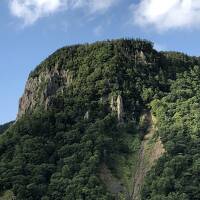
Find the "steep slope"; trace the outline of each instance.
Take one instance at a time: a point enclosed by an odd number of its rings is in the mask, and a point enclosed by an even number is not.
[[[144,40],[133,40],[124,39],[118,40],[99,42],[93,44],[77,45],[63,48],[58,50],[39,65],[30,75],[27,81],[24,93],[20,100],[18,117],[16,123],[0,136],[0,192],[5,195],[8,191],[14,194],[16,200],[89,200],[109,200],[117,198],[126,198],[126,194],[132,192],[133,176],[136,171],[134,195],[139,196],[140,188],[143,184],[143,177],[160,154],[157,150],[161,147],[161,143],[156,141],[151,143],[154,130],[151,126],[152,122],[149,117],[147,135],[143,138],[140,133],[140,117],[144,109],[148,107],[150,102],[155,99],[160,99],[170,92],[170,86],[177,77],[176,72],[183,73],[199,62],[197,58],[187,57],[182,54],[160,53],[153,49],[152,43]],[[150,159],[143,175],[145,160],[148,155]],[[108,180],[115,183],[109,187],[105,182]],[[156,157],[150,156],[158,152]],[[139,159],[136,158],[139,150]],[[125,192],[120,188],[126,188]]]
[[[149,200],[160,199],[166,200],[171,199],[192,200],[196,200],[200,199],[200,173],[200,136],[199,132],[200,128],[199,123],[200,116],[199,112],[200,106],[199,102],[200,96],[200,83],[199,79],[200,71],[200,67],[196,66],[189,71],[179,75],[178,79],[173,82],[170,93],[161,99],[152,101],[152,105],[153,111],[158,120],[158,134],[159,134],[167,152],[153,168],[146,179],[142,194],[142,200],[151,199]]]
[[[12,121],[7,123],[6,123],[2,125],[0,125],[0,134],[4,133],[9,127],[13,125],[14,122]]]
[[[146,111],[143,115],[142,117],[143,125],[141,126],[146,126],[145,130],[144,137],[141,144],[140,150],[138,154],[138,160],[137,162],[138,164],[136,172],[134,176],[133,183],[133,190],[132,197],[130,197],[134,200],[140,200],[141,198],[140,196],[141,190],[143,186],[145,177],[148,171],[150,171],[152,166],[155,164],[158,159],[162,156],[165,151],[162,143],[160,139],[155,137],[156,127],[156,122],[155,117],[153,121],[153,117],[150,111]]]
[[[155,86],[152,90],[156,90],[159,86],[155,77],[163,67],[158,65],[157,61],[160,55],[156,51],[152,49],[152,45],[150,42],[129,40],[117,40],[115,41],[101,42],[90,45],[80,45],[68,47],[59,50],[37,67],[35,71],[31,73],[26,85],[24,94],[20,100],[18,117],[20,118],[23,114],[30,112],[36,108],[40,107],[47,108],[52,104],[54,104],[53,99],[58,93],[66,94],[72,93],[71,96],[80,95],[90,98],[89,100],[96,100],[102,98],[103,102],[109,98],[110,102],[112,101],[112,92],[121,94],[124,88],[133,89],[136,96],[137,94],[140,99],[140,93],[150,87],[150,85]],[[149,91],[149,93],[153,93],[155,91]],[[148,74],[148,78],[144,78]],[[129,96],[131,100],[133,97]],[[133,110],[134,106],[130,109]],[[123,93],[126,95],[132,95]]]

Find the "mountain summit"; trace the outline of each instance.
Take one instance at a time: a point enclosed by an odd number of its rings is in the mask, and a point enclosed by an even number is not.
[[[31,72],[26,84],[24,94],[20,99],[18,116],[16,122],[2,128],[3,132],[0,136],[0,199],[33,200],[91,200],[132,199],[153,200],[157,199],[168,200],[182,199],[187,200],[195,200],[200,199],[199,182],[199,129],[198,120],[200,119],[199,106],[200,83],[199,79],[200,71],[199,65],[200,61],[198,57],[193,57],[177,52],[157,52],[150,41],[136,39],[120,39],[89,44],[69,46],[59,49],[45,60]]]

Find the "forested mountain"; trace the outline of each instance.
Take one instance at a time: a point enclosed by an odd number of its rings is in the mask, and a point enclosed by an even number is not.
[[[156,99],[151,103],[153,111],[159,120],[158,133],[162,139],[167,153],[163,156],[152,170],[148,177],[147,177],[145,186],[143,190],[143,199],[196,199],[194,200],[200,199],[200,127],[199,123],[200,119],[199,109],[200,111],[200,68],[196,65],[195,67],[183,73],[179,74],[177,80],[172,83],[170,93],[169,93],[161,99]]]
[[[0,134],[1,134],[7,130],[14,122],[13,121],[0,125]]]
[[[69,46],[58,50],[44,61],[31,73],[27,82],[23,96],[20,100],[17,121],[2,133],[0,137],[0,199],[35,200],[98,200],[124,199],[163,200],[200,200],[200,156],[199,123],[200,65],[200,59],[175,52],[158,52],[153,49],[153,44],[145,40],[121,39],[117,40],[98,42],[91,44]]]

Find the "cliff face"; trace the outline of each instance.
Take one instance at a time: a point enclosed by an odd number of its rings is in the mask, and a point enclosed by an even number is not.
[[[106,100],[106,102],[110,101],[111,105],[111,111],[117,112],[117,105],[113,105],[118,102],[121,105],[126,104],[126,97],[130,98],[131,94],[126,94],[124,88],[128,86],[134,95],[138,95],[130,106],[135,107],[142,92],[144,97],[145,95],[150,93],[152,94],[161,88],[167,91],[166,82],[168,78],[176,79],[175,71],[180,72],[191,66],[198,65],[200,59],[187,56],[181,53],[167,52],[159,53],[154,50],[152,43],[145,40],[123,40],[118,40],[99,42],[92,44],[70,46],[60,49],[50,56],[35,69],[30,75],[25,87],[24,93],[19,102],[18,119],[26,113],[33,111],[35,108],[40,107],[47,109],[51,102],[51,98],[68,87],[74,82],[72,93],[77,95],[81,94],[82,96],[86,95],[85,87],[90,87],[90,89],[95,91],[95,95],[100,99]],[[110,95],[112,98],[113,92],[117,98],[117,94],[121,94],[122,99],[109,99]],[[118,107],[118,119],[120,120],[124,117],[120,114],[123,107]],[[152,84],[155,91],[150,91],[149,88]]]
[[[114,41],[104,42],[89,45],[66,47],[59,50],[47,59],[32,72],[26,84],[24,93],[19,102],[19,106],[18,119],[25,114],[33,111],[39,107],[47,110],[51,102],[51,98],[64,90],[70,86],[75,79],[72,93],[77,93],[76,95],[82,94],[82,96],[87,95],[84,88],[89,86],[91,90],[95,90],[99,99],[104,99],[105,103],[109,101],[109,96],[112,96],[111,93],[115,94],[116,98],[110,100],[113,101],[113,107],[111,104],[111,111],[115,112],[118,116],[118,121],[123,121],[123,87],[122,83],[123,79],[131,79],[131,77],[138,73],[137,68],[139,72],[141,68],[148,68],[145,70],[150,70],[151,66],[156,65],[155,61],[155,57],[158,57],[158,53],[152,49],[151,43],[145,41],[123,40],[118,40]],[[137,74],[139,80],[141,75],[143,74]],[[112,62],[109,69],[107,65]],[[119,78],[119,74],[123,74],[121,78]]]
[[[117,113],[117,117],[119,122],[123,122],[124,114],[123,99],[121,95],[117,95],[119,96],[114,97],[116,96],[111,96],[110,105],[111,111]]]
[[[26,113],[34,109],[39,106],[45,107],[46,110],[47,108],[52,96],[56,94],[58,90],[62,90],[64,87],[68,87],[72,81],[72,75],[69,70],[60,70],[58,69],[58,65],[56,65],[50,70],[46,69],[37,76],[35,77],[30,77],[27,82],[25,88],[24,94],[23,95],[20,99],[19,106],[18,118],[19,118]]]
[[[178,57],[170,53],[166,54],[160,53],[153,49],[152,43],[144,40],[114,40],[91,44],[71,46],[60,49],[45,60],[31,73],[25,87],[25,92],[20,100],[18,120],[0,136],[0,193],[4,195],[8,192],[17,200],[46,199],[50,200],[75,199],[110,199],[126,199],[128,192],[123,189],[131,191],[130,195],[139,196],[140,188],[143,184],[144,176],[154,163],[164,152],[170,154],[164,157],[162,162],[157,162],[160,166],[153,171],[150,181],[146,182],[145,199],[161,189],[164,195],[154,197],[150,199],[174,199],[166,195],[166,191],[170,191],[168,186],[169,180],[166,176],[181,178],[175,183],[169,181],[173,184],[172,191],[182,182],[197,185],[197,180],[193,182],[193,175],[190,182],[187,175],[184,180],[182,175],[192,171],[186,164],[187,159],[190,166],[191,160],[198,161],[196,156],[199,151],[196,147],[200,146],[196,142],[199,134],[197,125],[199,118],[198,110],[199,90],[199,78],[200,71],[198,67],[187,76],[186,70],[198,64],[198,59],[186,56],[182,54]],[[158,120],[158,126],[154,127],[150,111],[143,120],[148,122],[140,125],[139,120],[143,111],[147,109],[151,105]],[[196,189],[192,193],[186,189],[181,193],[188,193],[192,198],[177,196],[181,190],[175,195],[176,199],[198,199]],[[169,170],[168,169],[174,162],[175,157],[178,161],[182,172],[175,174],[177,166]],[[182,157],[185,152],[190,152],[191,148],[194,155]],[[176,73],[182,73],[182,78],[176,82]],[[194,174],[197,174],[198,162],[191,169],[195,169]],[[165,142],[166,152],[164,150],[160,139]],[[184,115],[190,111],[192,115]],[[194,99],[194,90],[197,94]],[[161,136],[156,139],[157,133]],[[113,174],[117,174],[118,180]],[[172,127],[167,128],[171,123]],[[170,93],[170,89],[175,91]],[[191,90],[187,90],[192,86]]]

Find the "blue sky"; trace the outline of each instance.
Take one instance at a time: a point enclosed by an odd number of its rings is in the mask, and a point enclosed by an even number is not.
[[[198,27],[200,24],[200,3],[195,0],[170,0],[166,1],[160,0],[1,0],[0,3],[0,67],[1,72],[0,85],[0,90],[1,94],[0,101],[0,124],[15,119],[18,107],[18,101],[23,92],[26,80],[30,71],[34,69],[40,62],[57,49],[63,46],[78,43],[92,42],[98,40],[120,38],[124,37],[149,39],[155,43],[155,48],[162,50],[174,50],[184,52],[191,55],[200,55],[200,48],[199,41],[200,30]]]

